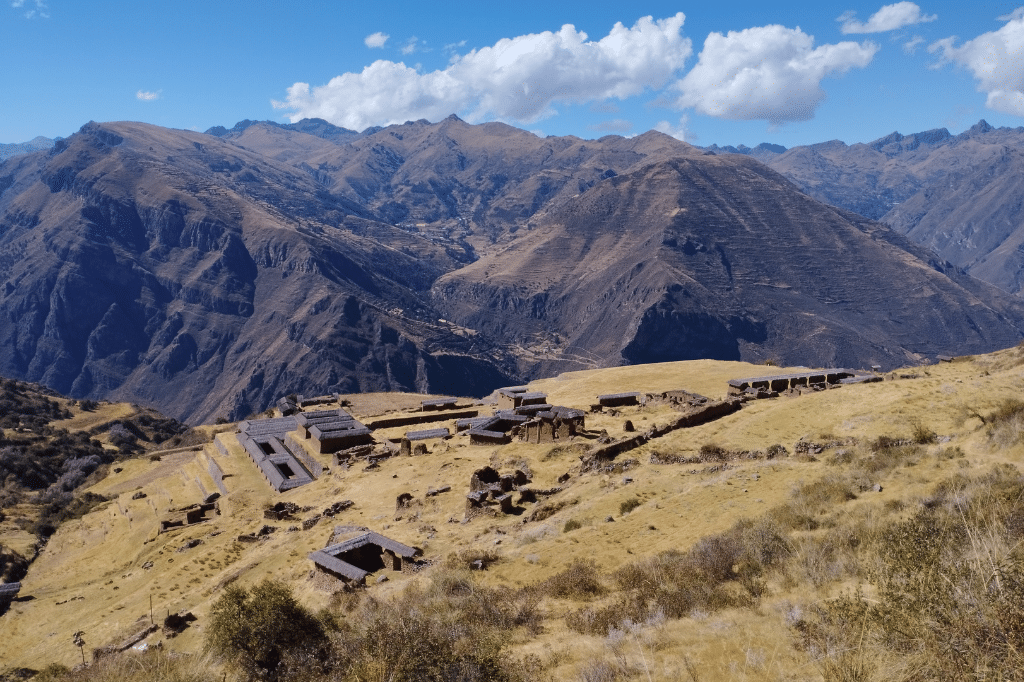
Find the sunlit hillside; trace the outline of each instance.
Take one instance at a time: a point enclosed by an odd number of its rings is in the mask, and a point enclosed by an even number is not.
[[[1004,620],[1006,644],[973,638],[953,668],[927,668],[932,645],[922,639],[897,651],[888,645],[885,615],[857,609],[861,603],[886,606],[893,584],[885,547],[903,548],[891,529],[936,516],[934,541],[975,553],[941,560],[1003,578],[996,591],[1015,589],[1021,559],[1013,542],[1024,528],[1021,499],[1008,492],[984,514],[971,507],[989,490],[1024,492],[1021,391],[1024,348],[1019,348],[889,373],[884,381],[748,402],[737,412],[704,425],[673,431],[613,459],[583,467],[591,448],[673,420],[672,406],[651,405],[589,411],[600,394],[634,391],[655,394],[681,388],[716,400],[726,397],[728,379],[799,371],[731,362],[697,361],[574,372],[529,384],[551,403],[586,410],[586,432],[563,444],[470,445],[465,434],[427,442],[429,453],[336,466],[327,455],[310,454],[328,470],[314,482],[283,493],[274,493],[225,424],[208,444],[167,450],[120,462],[87,490],[111,499],[78,519],[66,521],[46,543],[23,580],[20,596],[0,619],[0,670],[82,664],[95,648],[133,642],[125,655],[151,661],[136,648],[162,642],[163,652],[202,653],[209,629],[211,607],[228,586],[253,587],[268,577],[282,581],[311,610],[329,609],[341,625],[333,637],[353,637],[366,615],[415,588],[429,604],[439,594],[465,600],[470,592],[519,606],[521,620],[479,628],[497,635],[504,661],[531,680],[716,680],[919,679],[940,670],[1011,678],[1019,603]],[[308,554],[327,545],[338,525],[364,527],[423,551],[417,570],[379,571],[352,594],[339,581],[315,572]],[[484,467],[529,473],[533,490],[561,489],[504,515],[492,507],[466,520],[470,478]],[[344,395],[349,411],[361,421],[416,409],[425,395]],[[223,470],[223,491],[207,521],[159,532],[161,519],[220,490],[210,471]],[[196,618],[173,638],[159,628],[134,642],[133,635],[179,611]],[[3,524],[0,542],[27,551],[32,535]],[[291,502],[301,510],[288,520],[266,519],[263,511],[277,502]],[[355,504],[334,516],[303,523],[344,499]],[[376,440],[404,435],[405,427],[375,431]],[[339,675],[329,679],[368,679],[365,668]],[[859,639],[843,640],[851,623],[860,628]],[[413,499],[399,510],[395,500],[407,492]],[[961,510],[956,524],[944,509]]]

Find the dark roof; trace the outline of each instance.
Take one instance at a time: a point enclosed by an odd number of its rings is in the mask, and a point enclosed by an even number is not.
[[[454,404],[458,402],[458,398],[441,398],[439,399],[435,399],[425,400],[421,402],[421,406],[427,407],[428,406],[440,406]]]
[[[417,440],[422,440],[448,437],[450,433],[448,428],[439,428],[435,429],[414,431],[410,431],[405,434],[405,438],[410,441]]]
[[[520,415],[537,413],[538,412],[550,410],[553,406],[549,404],[533,404],[529,405],[522,405],[514,410],[515,413]]]
[[[528,387],[524,386],[515,386],[513,387],[505,387],[498,390],[499,394],[512,395],[525,393],[528,391]]]
[[[369,544],[374,544],[404,558],[412,558],[420,552],[416,548],[405,545],[375,532],[370,531],[340,543],[329,546],[309,554],[309,558],[319,565],[352,580],[362,580],[368,573],[345,561],[338,556]]]
[[[636,398],[640,396],[640,392],[624,392],[622,393],[609,394],[601,395],[597,396],[599,400],[613,399]]]
[[[370,429],[356,422],[346,426],[337,423],[333,423],[311,426],[309,430],[310,434],[315,438],[321,441],[332,439],[339,439],[367,435],[371,433]]]
[[[484,429],[480,427],[471,429],[467,432],[471,437],[475,436],[480,437],[498,439],[502,439],[506,437],[505,432],[493,431]]]
[[[362,580],[368,573],[347,562],[343,561],[320,550],[312,552],[308,556],[314,563],[354,581]]]
[[[555,416],[564,419],[573,419],[585,416],[585,412],[578,409],[561,406],[554,406],[551,410]]]
[[[456,421],[456,428],[459,429],[473,428],[485,424],[496,417],[490,416],[485,416],[483,417],[479,417],[464,419],[460,419]]]
[[[0,596],[5,596],[12,597],[18,594],[21,588],[21,582],[8,583],[0,584]]]
[[[263,419],[244,421],[239,424],[239,427],[242,432],[252,436],[272,435],[282,438],[287,433],[296,429],[297,423],[293,416],[279,418]]]

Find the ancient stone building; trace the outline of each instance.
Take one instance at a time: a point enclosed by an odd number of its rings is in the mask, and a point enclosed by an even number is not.
[[[330,545],[321,550],[312,552],[308,556],[314,563],[316,569],[354,585],[364,585],[366,576],[383,569],[401,571],[406,564],[420,554],[420,550],[403,544],[372,531],[367,531],[339,543]]]

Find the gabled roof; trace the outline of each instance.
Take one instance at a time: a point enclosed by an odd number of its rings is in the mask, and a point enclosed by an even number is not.
[[[406,559],[414,557],[420,552],[416,549],[398,542],[373,531],[370,531],[345,541],[308,554],[309,558],[319,565],[329,570],[352,580],[358,581],[363,579],[369,573],[343,560],[340,556],[348,552],[370,544],[376,545]]]

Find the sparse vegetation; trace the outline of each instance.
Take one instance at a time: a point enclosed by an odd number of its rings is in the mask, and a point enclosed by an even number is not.
[[[620,503],[619,510],[620,515],[624,516],[641,506],[644,503],[639,498],[633,497]]]

